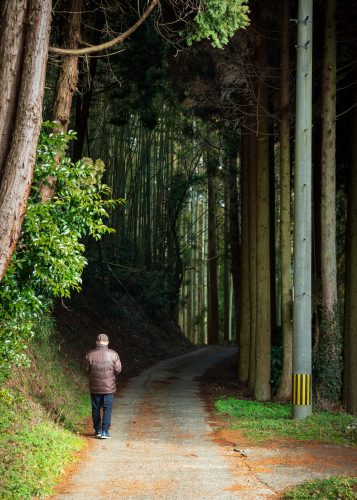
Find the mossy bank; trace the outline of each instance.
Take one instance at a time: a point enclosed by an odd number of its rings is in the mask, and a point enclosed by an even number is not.
[[[142,368],[151,364],[157,360],[183,352],[192,346],[170,318],[157,320],[150,318],[138,300],[132,299],[132,304],[127,307],[129,320],[121,317],[120,311],[111,311],[107,304],[87,291],[65,304],[59,302],[55,308],[56,324],[50,315],[43,316],[36,326],[34,340],[30,342],[27,352],[30,363],[29,367],[12,368],[11,377],[0,389],[0,499],[23,499],[49,496],[59,481],[62,472],[86,444],[82,430],[91,431],[90,400],[87,378],[83,370],[84,355],[94,344],[98,332],[106,332],[109,336],[112,347],[119,352],[123,365],[123,372],[119,380],[119,386],[125,379],[138,373]]]
[[[32,343],[30,350],[30,367],[14,368],[10,378],[0,392],[1,407],[0,422],[0,498],[9,499],[23,499],[46,496],[51,493],[66,465],[75,458],[75,452],[85,447],[85,440],[79,435],[85,423],[85,417],[89,417],[90,407],[86,380],[78,365],[69,359],[55,335],[54,322],[48,318],[43,318],[37,326],[36,341]]]

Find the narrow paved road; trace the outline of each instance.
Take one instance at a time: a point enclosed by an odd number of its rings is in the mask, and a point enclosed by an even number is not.
[[[199,384],[196,378],[204,373],[208,367],[233,354],[234,350],[230,347],[207,347],[178,357],[162,361],[131,380],[114,404],[111,433],[112,440],[97,440],[87,459],[72,478],[65,492],[56,497],[63,499],[98,499],[102,498],[119,499],[175,499],[186,500],[197,499],[268,498],[275,495],[273,490],[250,473],[237,482],[231,460],[209,437],[211,431],[204,405],[199,396]]]

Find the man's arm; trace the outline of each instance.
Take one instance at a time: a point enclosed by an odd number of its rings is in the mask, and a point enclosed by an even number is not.
[[[114,361],[114,369],[115,375],[119,375],[121,373],[122,369],[122,367],[120,359],[118,354],[116,352],[116,357]]]

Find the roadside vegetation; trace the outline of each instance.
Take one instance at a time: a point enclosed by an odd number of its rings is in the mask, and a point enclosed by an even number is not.
[[[71,290],[80,288],[82,271],[87,262],[84,252],[83,237],[90,235],[97,239],[103,234],[112,230],[102,222],[115,202],[109,198],[110,190],[101,180],[105,164],[87,159],[72,163],[66,155],[67,144],[74,137],[73,133],[53,133],[53,123],[45,122],[38,145],[34,178],[20,240],[2,283],[0,313],[1,318],[0,341],[0,498],[22,499],[46,496],[55,484],[61,472],[77,450],[84,446],[84,441],[77,436],[90,407],[85,378],[81,375],[80,366],[67,355],[55,333],[55,325],[51,317],[54,299],[69,296]],[[45,202],[41,199],[41,188],[50,178],[56,178],[56,194]]]
[[[101,180],[104,172],[104,164],[100,161],[94,162],[87,158],[74,163],[65,155],[69,141],[75,137],[74,133],[53,133],[54,123],[45,122],[39,139],[34,177],[21,235],[17,248],[1,284],[0,295],[0,315],[1,319],[0,340],[0,383],[6,379],[9,366],[27,365],[27,348],[31,339],[35,336],[35,326],[41,323],[43,314],[51,315],[53,300],[59,297],[69,297],[71,292],[81,288],[83,270],[87,263],[83,238],[90,235],[98,240],[105,233],[113,231],[103,223],[108,217],[108,211],[116,202],[109,198],[110,190]],[[56,178],[56,195],[46,201],[42,200],[41,193],[42,186],[48,183],[49,178]]]
[[[217,412],[228,420],[229,428],[238,429],[249,439],[259,442],[282,438],[295,440],[308,441],[314,440],[328,442],[348,446],[357,446],[357,436],[355,428],[355,417],[344,412],[320,411],[316,410],[311,416],[303,420],[291,420],[291,404],[285,404],[273,402],[260,402],[229,397],[222,397],[216,400],[215,405]],[[357,498],[357,478],[339,477],[334,477],[326,479],[308,482],[300,485],[284,493],[283,500],[289,500],[317,499],[322,500],[351,500]]]
[[[326,479],[308,482],[301,485],[285,493],[282,500],[320,499],[318,500],[333,500],[337,499],[342,500],[355,500],[357,497],[357,478],[339,477],[335,477]]]
[[[228,417],[230,428],[241,430],[247,437],[256,441],[264,441],[281,437],[290,439],[327,441],[338,444],[357,446],[356,433],[349,430],[355,421],[353,416],[343,412],[315,411],[313,415],[303,420],[291,420],[291,404],[286,404],[271,402],[260,402],[248,400],[242,400],[231,397],[217,399],[215,406],[219,413]]]
[[[84,417],[89,416],[90,408],[86,379],[81,374],[78,366],[69,362],[55,337],[53,322],[47,318],[42,318],[36,326],[36,339],[31,348],[29,355],[31,365],[29,369],[23,368],[14,369],[12,375],[0,392],[0,404],[2,410],[0,414],[0,498],[10,499],[28,499],[49,495],[58,481],[60,475],[69,462],[75,459],[75,453],[85,446],[85,441],[77,434],[83,430]]]

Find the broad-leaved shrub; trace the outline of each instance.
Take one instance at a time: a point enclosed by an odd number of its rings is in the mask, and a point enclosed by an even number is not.
[[[81,283],[81,275],[86,262],[84,250],[83,238],[90,235],[97,239],[105,233],[114,231],[105,224],[109,209],[117,202],[110,198],[110,188],[101,182],[105,166],[101,160],[94,162],[88,157],[73,163],[66,154],[67,143],[75,137],[74,131],[54,133],[54,124],[45,122],[39,139],[33,183],[21,234],[14,256],[0,285],[0,382],[12,364],[26,364],[26,349],[28,340],[33,336],[35,324],[43,314],[49,312],[54,297],[68,297],[73,289],[79,290]],[[53,185],[53,196],[45,202],[41,198],[41,188],[49,179]]]

